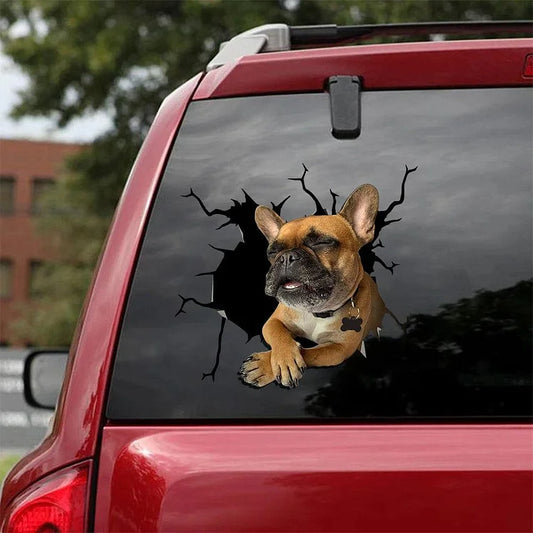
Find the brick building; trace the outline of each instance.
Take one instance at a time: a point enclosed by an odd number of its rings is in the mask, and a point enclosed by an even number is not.
[[[31,301],[32,295],[32,281],[39,266],[53,255],[48,244],[41,234],[37,233],[34,222],[43,193],[61,177],[62,167],[65,157],[79,150],[83,145],[23,140],[12,140],[0,139],[0,345],[16,345],[21,343],[10,330],[10,325],[17,316],[17,309],[21,303]]]

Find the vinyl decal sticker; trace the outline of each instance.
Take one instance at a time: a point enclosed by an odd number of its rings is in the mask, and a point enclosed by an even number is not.
[[[366,335],[379,332],[384,314],[390,312],[381,298],[372,275],[376,262],[392,273],[397,264],[388,265],[376,255],[376,249],[384,247],[378,237],[384,227],[399,220],[386,220],[396,206],[404,202],[406,178],[417,168],[405,168],[400,197],[381,212],[378,208],[379,193],[372,184],[364,184],[354,190],[337,214],[336,209],[337,194],[330,190],[332,198],[331,215],[304,182],[308,170],[304,164],[302,176],[291,180],[300,182],[303,191],[313,199],[315,206],[314,214],[287,222],[283,220],[281,211],[288,197],[270,207],[260,206],[244,191],[245,202],[234,201],[228,209],[209,210],[192,189],[183,197],[195,199],[207,216],[223,216],[228,219],[218,227],[236,224],[242,232],[242,241],[232,250],[215,248],[224,255],[216,270],[200,274],[213,276],[213,296],[210,302],[202,303],[192,297],[180,296],[182,302],[175,316],[182,314],[189,302],[216,310],[222,316],[214,367],[201,378],[210,376],[214,382],[220,358],[225,322],[229,320],[246,332],[250,339],[259,334],[269,350],[250,355],[242,364],[239,373],[244,383],[260,388],[274,381],[285,387],[294,387],[302,377],[305,368],[338,365],[359,350]],[[248,288],[238,294],[230,290],[236,280]]]

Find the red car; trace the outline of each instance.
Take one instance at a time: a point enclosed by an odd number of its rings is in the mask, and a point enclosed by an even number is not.
[[[532,531],[533,475],[531,332],[532,260],[532,38],[441,40],[435,35],[531,33],[531,23],[444,24],[360,27],[267,25],[231,39],[206,69],[166,98],[147,136],[124,190],[71,348],[53,427],[41,445],[16,465],[4,483],[1,502],[2,532],[123,531]],[[257,205],[266,205],[282,219],[338,214],[345,199],[362,183],[373,184],[381,197],[373,237],[359,252],[364,269],[374,281],[388,309],[379,338],[369,335],[353,355],[338,365],[305,369],[297,387],[246,381],[242,361],[268,348],[260,332],[278,303],[265,293],[268,243],[253,220]],[[62,357],[35,353],[26,364],[26,395],[33,404],[54,404],[45,375]],[[390,34],[433,35],[433,41],[353,45],[356,40]],[[315,240],[308,248],[334,246]],[[303,334],[303,349],[314,341]]]

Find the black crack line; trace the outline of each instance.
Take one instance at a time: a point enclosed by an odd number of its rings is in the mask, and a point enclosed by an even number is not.
[[[212,382],[216,381],[215,380],[215,375],[219,365],[222,345],[222,341],[223,333],[226,321],[226,318],[222,317],[221,321],[221,325],[218,337],[218,342],[215,363],[211,371],[207,373],[202,373],[202,380],[209,376],[212,378]]]
[[[189,193],[185,195],[181,195],[183,198],[194,197],[198,202],[201,208],[207,216],[220,215],[222,215],[227,216],[227,212],[223,210],[219,209],[214,209],[210,211],[208,210],[202,200],[194,192],[192,188],[191,188]]]
[[[182,302],[181,305],[179,309],[175,314],[174,316],[176,317],[180,314],[184,314],[186,313],[185,308],[186,303],[190,301],[192,301],[198,305],[202,307],[213,308],[212,303],[203,303],[192,297],[190,298],[186,298],[181,295],[177,295],[181,298]]]
[[[283,201],[278,204],[274,204],[274,202],[271,202],[272,208],[279,216],[282,208],[285,203],[290,197],[290,195],[288,195]]]
[[[302,163],[304,170],[303,175],[299,178],[288,178],[289,180],[294,181],[299,181],[302,185],[303,190],[312,198],[314,202],[316,207],[316,211],[313,215],[328,215],[327,211],[323,208],[318,199],[305,185],[305,176],[308,171],[307,167]]]
[[[380,264],[387,270],[391,272],[392,275],[394,272],[394,268],[397,266],[399,266],[399,264],[392,261],[390,266],[386,265],[386,263],[380,258],[376,255],[375,258],[376,261]]]
[[[401,194],[399,199],[395,201],[391,202],[391,203],[386,210],[382,212],[383,220],[389,215],[396,206],[400,205],[404,202],[405,198],[405,187],[407,178],[409,174],[414,172],[418,169],[418,165],[410,170],[406,164],[405,166],[405,173],[403,179],[402,178]],[[385,225],[402,220],[398,219],[396,220],[388,221]]]
[[[339,196],[339,195],[335,193],[330,189],[330,191],[329,191],[332,197],[332,203],[331,214],[334,215],[336,214],[336,200]]]

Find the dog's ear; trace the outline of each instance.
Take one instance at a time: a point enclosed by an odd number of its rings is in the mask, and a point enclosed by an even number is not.
[[[270,244],[277,236],[280,229],[285,223],[272,209],[264,206],[257,206],[255,213],[255,220],[258,227]]]
[[[377,190],[373,185],[365,184],[357,188],[349,197],[344,204],[339,214],[347,220],[364,246],[374,238],[375,220],[378,211],[379,199],[379,195]]]

